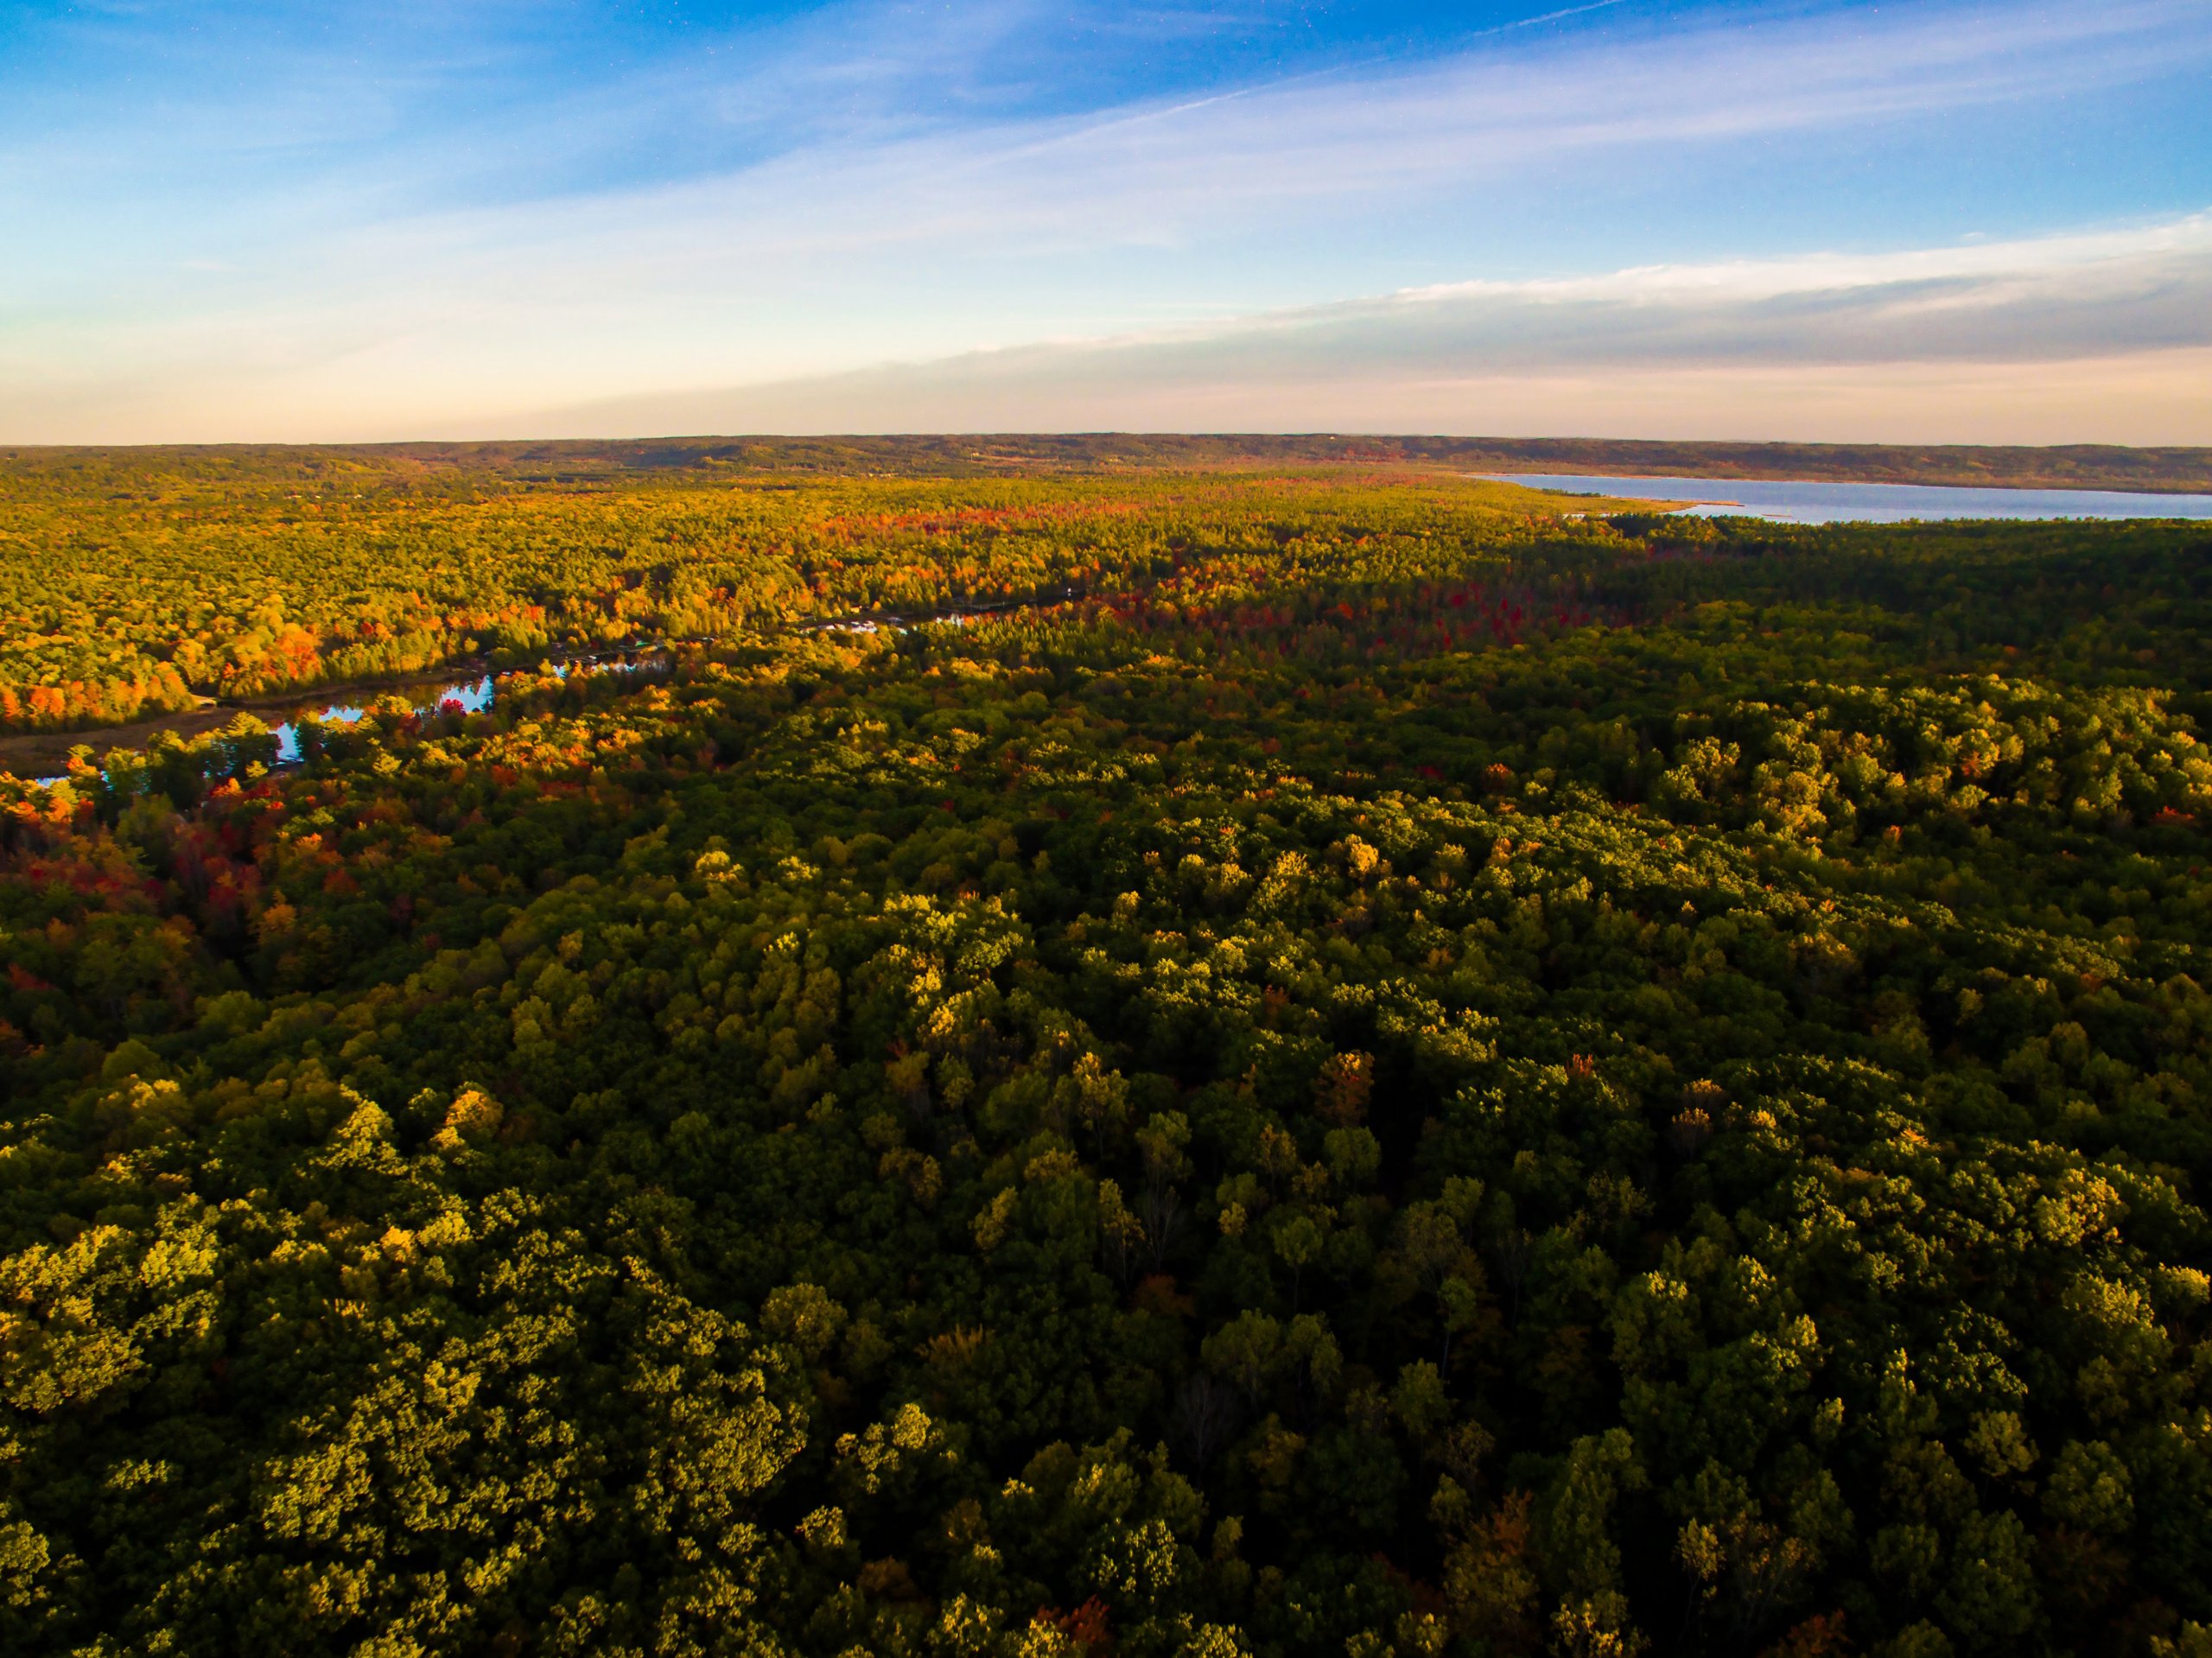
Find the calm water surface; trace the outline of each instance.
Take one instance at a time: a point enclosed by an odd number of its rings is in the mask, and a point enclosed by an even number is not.
[[[1705,516],[1734,515],[1802,524],[1956,519],[2173,518],[2212,519],[2212,495],[2152,493],[2086,490],[2032,490],[1791,480],[1761,480],[1546,473],[1494,474],[1509,481],[1548,490],[1697,503],[1687,510]]]
[[[426,715],[441,711],[447,703],[457,703],[465,713],[480,713],[491,705],[494,697],[494,680],[487,674],[476,679],[452,683],[435,689],[425,702],[417,704],[417,711]],[[287,721],[270,727],[277,743],[277,757],[280,763],[295,763],[301,759],[299,736],[295,722]],[[320,720],[326,723],[349,723],[359,720],[366,711],[364,706],[331,704],[321,710]]]
[[[416,711],[425,715],[442,712],[449,703],[469,714],[482,712],[495,702],[497,683],[489,674],[464,680],[416,689]],[[614,659],[558,664],[553,671],[563,678],[570,673],[631,673],[661,665],[658,657],[647,657],[641,659]],[[278,764],[295,764],[302,757],[296,722],[286,720],[268,727],[276,743]],[[361,719],[366,711],[365,705],[331,703],[320,709],[319,719],[324,724],[346,724]],[[24,780],[48,785],[64,780],[60,775]],[[99,731],[86,733],[87,741],[98,739]]]
[[[1024,604],[915,615],[841,618],[807,625],[802,631],[873,633],[883,628],[899,632],[921,625],[966,626],[1001,612],[1031,608]],[[449,703],[469,714],[480,713],[494,703],[497,688],[494,677],[487,674],[441,684],[416,678],[407,684],[417,712],[426,715],[442,711]],[[658,647],[634,645],[604,657],[587,657],[555,665],[553,672],[563,678],[571,674],[639,673],[666,668],[669,660]],[[285,721],[270,727],[279,764],[294,764],[302,759],[299,732],[294,721]],[[332,702],[321,708],[318,718],[325,724],[346,724],[359,720],[366,711],[365,705]],[[65,780],[60,775],[22,779],[45,786]],[[96,743],[100,734],[97,729],[85,734],[86,741]]]

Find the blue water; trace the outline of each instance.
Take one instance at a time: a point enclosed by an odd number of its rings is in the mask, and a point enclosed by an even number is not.
[[[490,707],[496,698],[495,678],[486,676],[434,687],[427,699],[414,705],[417,713],[427,715],[440,712],[448,702],[457,703],[464,713],[477,714]],[[658,658],[649,657],[640,659],[586,660],[555,665],[555,675],[566,678],[572,671],[587,674],[636,672],[658,664]],[[268,728],[276,740],[278,764],[295,764],[302,758],[296,722],[286,721]],[[321,722],[344,725],[361,719],[366,711],[365,706],[332,703],[318,711]],[[57,775],[24,780],[48,786],[66,779]],[[98,739],[99,732],[87,733],[87,741]]]
[[[442,711],[447,703],[457,703],[463,713],[474,714],[491,707],[495,699],[496,687],[493,677],[488,675],[435,688],[426,701],[415,704],[417,712],[426,715]],[[615,657],[604,660],[586,659],[554,665],[553,673],[564,679],[571,673],[591,674],[637,672],[664,664],[658,657]],[[291,721],[270,727],[277,742],[279,763],[295,763],[301,758],[298,734]],[[346,723],[359,720],[366,711],[364,707],[332,704],[321,710],[320,719],[326,723]]]
[[[1541,489],[1699,504],[1686,510],[1702,516],[1735,515],[1798,524],[1961,519],[2170,518],[2212,519],[2212,495],[2152,493],[2088,490],[2012,489],[1792,480],[1758,480],[1548,473],[1494,474],[1510,481]]]
[[[426,702],[417,705],[417,711],[427,715],[439,711],[447,702],[457,702],[465,713],[479,713],[492,704],[494,695],[494,680],[488,675],[472,681],[461,682],[439,688]],[[302,758],[298,734],[295,722],[286,721],[270,728],[277,743],[277,757],[280,763],[296,763]],[[359,720],[365,712],[365,707],[332,704],[321,710],[320,720],[326,723],[348,723]]]

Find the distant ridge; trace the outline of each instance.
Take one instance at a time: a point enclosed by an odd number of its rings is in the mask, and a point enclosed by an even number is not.
[[[99,471],[162,456],[180,473],[283,476],[359,468],[386,473],[490,473],[523,481],[584,480],[594,476],[717,468],[761,473],[962,475],[1006,471],[1084,471],[1343,463],[1440,466],[1471,472],[1521,471],[1849,481],[2013,488],[2088,488],[2153,492],[2212,492],[2212,448],[1916,446],[1351,435],[1192,435],[1099,433],[789,437],[762,435],[327,445],[223,445],[113,448],[18,446],[0,449],[0,475]]]

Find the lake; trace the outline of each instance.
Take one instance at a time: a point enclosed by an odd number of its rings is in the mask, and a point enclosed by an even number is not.
[[[1527,486],[1571,492],[1703,504],[1685,510],[1705,516],[1737,515],[1798,524],[1958,519],[2170,518],[2212,519],[2212,495],[2152,493],[2086,490],[2015,489],[1794,480],[1764,480],[1545,473],[1489,474]]]

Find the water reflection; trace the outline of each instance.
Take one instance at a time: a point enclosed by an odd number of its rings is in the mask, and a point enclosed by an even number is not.
[[[797,631],[807,633],[849,633],[906,632],[918,626],[934,625],[963,626],[1037,607],[1019,600],[910,617],[894,613],[842,617],[802,624]],[[641,642],[604,657],[580,657],[549,665],[555,677],[565,678],[571,674],[631,673],[667,670],[672,659],[662,650]],[[497,681],[492,674],[435,686],[427,701],[414,704],[414,712],[425,717],[449,711],[470,715],[488,709],[496,700]],[[286,720],[270,727],[279,765],[296,765],[303,759],[298,720]],[[361,720],[369,710],[365,703],[330,702],[310,716],[318,725],[347,725]],[[21,780],[48,787],[67,779],[61,774]],[[704,638],[671,640],[677,645],[708,644]],[[98,739],[98,730],[85,734],[87,742]],[[1070,587],[1065,596],[1074,598],[1075,589]],[[410,689],[395,685],[394,693]]]
[[[495,679],[488,674],[474,680],[453,683],[439,688],[428,702],[417,705],[415,712],[425,715],[457,711],[465,714],[476,714],[492,706],[495,696]],[[295,764],[302,758],[296,721],[287,721],[270,727],[276,742],[278,763]],[[332,704],[322,708],[315,717],[320,724],[350,724],[361,719],[367,711],[365,706]],[[565,675],[565,666],[556,670]]]
[[[1741,516],[1799,524],[1881,523],[1969,519],[2048,520],[2064,519],[2212,518],[2212,495],[2068,489],[2026,489],[1820,481],[1531,473],[1492,474],[1524,486],[1555,492],[1692,503],[1685,511],[1697,516]]]
[[[801,625],[796,631],[805,633],[904,633],[921,626],[966,626],[1038,607],[1018,601],[912,616],[887,613],[834,618]],[[670,654],[650,644],[639,642],[605,657],[582,657],[548,664],[553,676],[564,679],[572,674],[633,673],[667,670],[673,664]],[[433,687],[427,700],[413,704],[413,712],[425,718],[443,713],[477,714],[491,708],[497,698],[497,680],[489,673]],[[287,720],[268,727],[276,744],[276,764],[296,765],[303,759],[298,720]],[[367,703],[330,702],[308,716],[319,726],[349,725],[365,716]],[[21,779],[43,787],[67,780],[63,774]],[[677,645],[708,644],[704,638],[671,640]],[[415,688],[395,684],[387,694],[404,693]],[[87,741],[98,737],[96,731],[86,734]]]
[[[451,683],[436,688],[428,701],[414,705],[414,713],[425,717],[446,713],[476,714],[489,708],[496,700],[497,681],[491,674],[473,679]],[[626,654],[616,657],[580,659],[550,665],[555,677],[564,679],[572,674],[630,673],[667,669],[670,661],[665,656]],[[279,764],[296,764],[302,757],[296,722],[288,721],[270,728],[276,742]],[[334,704],[324,707],[315,717],[321,724],[349,724],[362,718],[368,710],[365,705]]]
[[[425,717],[448,713],[474,715],[493,707],[497,696],[497,679],[487,673],[471,678],[435,686],[425,701],[413,704],[414,713]],[[590,658],[551,664],[552,674],[564,679],[571,674],[632,673],[667,669],[670,658],[646,651],[603,658]],[[276,760],[279,765],[298,765],[302,758],[298,720],[287,720],[269,727],[276,743]],[[317,725],[349,725],[362,719],[368,711],[368,704],[332,702],[324,706],[310,716]],[[64,774],[22,780],[48,787],[67,780]],[[394,687],[396,692],[410,688]]]

